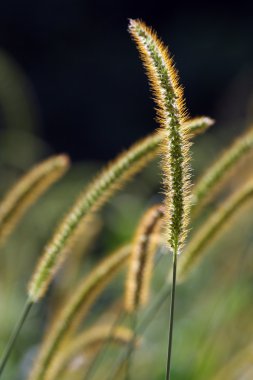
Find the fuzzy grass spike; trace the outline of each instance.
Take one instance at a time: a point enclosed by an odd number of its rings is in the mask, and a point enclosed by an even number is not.
[[[87,216],[92,213],[98,210],[112,195],[116,191],[121,187],[134,175],[141,170],[150,159],[154,156],[154,152],[156,145],[157,136],[153,136],[155,138],[142,140],[120,156],[103,170],[80,196],[62,222],[55,233],[52,239],[46,247],[39,263],[30,282],[28,289],[29,298],[34,302],[36,302],[43,297],[52,278],[62,262],[65,258],[64,249],[68,243],[80,223],[84,223]]]
[[[185,126],[188,131],[189,131],[189,135],[193,137],[194,136],[204,133],[210,126],[214,124],[214,119],[208,117],[202,116],[203,117],[198,117],[192,118],[185,122]]]
[[[166,379],[170,380],[170,374],[172,343],[176,280],[177,264],[177,256],[181,251],[187,235],[190,211],[191,207],[189,154],[190,144],[190,134],[187,122],[185,103],[183,97],[183,91],[178,81],[178,76],[168,50],[158,38],[155,32],[141,21],[137,20],[130,20],[129,30],[131,35],[135,41],[146,70],[157,107],[158,120],[164,133],[164,138],[162,142],[162,168],[164,173],[165,207],[165,223],[166,229],[165,234],[168,245],[173,254],[173,272],[170,313],[168,349]]]
[[[221,156],[207,171],[203,176],[197,183],[194,189],[192,203],[192,210],[195,215],[207,202],[211,200],[219,189],[234,171],[238,166],[238,165],[247,155],[252,150],[253,146],[253,129],[249,129],[228,148]]]
[[[66,254],[64,250],[69,241],[80,223],[84,223],[87,216],[96,211],[112,196],[112,194],[125,184],[131,177],[141,170],[150,159],[154,157],[154,150],[158,149],[157,142],[158,136],[153,136],[153,138],[140,141],[127,151],[122,154],[102,171],[79,197],[56,231],[51,240],[45,249],[29,284],[28,289],[29,298],[32,302],[36,302],[44,296],[48,286],[57,270],[65,258]]]
[[[66,254],[65,248],[80,223],[84,223],[84,219],[91,213],[96,211],[121,187],[137,173],[160,152],[160,144],[164,136],[159,133],[155,133],[133,145],[129,150],[123,153],[110,164],[95,178],[91,184],[80,196],[62,222],[56,231],[51,240],[45,249],[29,284],[28,289],[29,299],[34,303],[44,296],[48,286],[57,270],[65,258]],[[197,119],[191,124],[191,128],[187,127],[187,131],[197,133],[205,127],[212,125],[211,119],[202,117]]]
[[[191,240],[186,248],[185,256],[180,260],[179,271],[179,276],[182,281],[186,276],[187,276],[191,269],[193,269],[201,258],[205,249],[216,237],[223,229],[228,227],[232,217],[249,201],[252,200],[253,194],[253,181],[251,180],[234,194],[231,195],[225,203],[220,206],[218,210],[214,213],[198,231],[194,237]]]
[[[50,158],[37,165],[21,178],[7,194],[0,204],[0,244],[3,245],[7,238],[11,233],[22,217],[31,205],[55,182],[64,174],[69,167],[69,158],[65,155],[58,155]]]
[[[184,102],[182,89],[178,83],[178,76],[171,58],[166,47],[158,38],[155,32],[139,20],[131,20],[129,28],[131,35],[136,43],[146,70],[158,109],[158,120],[165,135],[163,142],[163,160],[162,167],[164,171],[165,200],[166,212],[165,210],[167,230],[166,233],[169,245],[172,251],[179,253],[183,245],[186,236],[190,209],[190,185],[189,180],[190,176],[189,161],[189,128],[186,122],[186,112]]]
[[[160,241],[160,236],[164,213],[164,209],[162,205],[155,205],[148,209],[142,218],[137,229],[132,247],[131,257],[129,263],[129,269],[126,283],[125,304],[126,310],[131,313],[139,309],[139,307],[144,305],[147,303],[152,272],[154,255],[156,251],[158,244]]]
[[[44,253],[36,269],[28,286],[28,299],[24,311],[17,324],[18,328],[14,331],[7,346],[8,350],[4,354],[0,363],[0,374],[4,369],[5,365],[12,349],[14,342],[17,338],[16,332],[19,332],[24,322],[24,315],[27,316],[33,304],[38,301],[45,293],[54,275],[64,260],[70,246],[71,240],[79,226],[91,213],[95,211],[121,186],[135,174],[139,171],[160,152],[160,144],[164,137],[162,133],[153,133],[135,144],[127,151],[122,154],[97,176],[90,187],[81,195],[57,230],[48,246],[45,247]],[[194,135],[200,133],[204,129],[212,125],[213,120],[203,117],[195,120],[191,127],[191,129]]]

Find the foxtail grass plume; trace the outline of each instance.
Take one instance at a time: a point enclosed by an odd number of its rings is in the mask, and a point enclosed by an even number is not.
[[[160,144],[164,137],[162,133],[155,133],[141,140],[135,144],[117,158],[102,171],[79,197],[56,231],[48,245],[46,246],[28,287],[28,293],[30,300],[34,303],[43,297],[55,273],[65,258],[67,253],[65,249],[72,237],[79,224],[85,222],[85,218],[97,210],[119,189],[138,172],[160,152]],[[189,133],[197,134],[202,130],[212,125],[213,121],[206,117],[201,117],[195,119],[190,126],[186,128]]]
[[[65,247],[68,243],[80,223],[84,223],[86,218],[92,213],[96,211],[111,197],[113,193],[121,188],[125,183],[145,166],[154,156],[154,151],[158,149],[157,139],[159,139],[158,134],[150,138],[141,141],[122,154],[104,169],[91,183],[86,190],[82,193],[74,204],[72,208],[60,224],[49,243],[45,248],[41,258],[33,275],[28,287],[28,295],[32,302],[37,302],[45,293],[49,284],[57,270],[66,257]]]
[[[80,283],[73,291],[72,295],[68,300],[55,318],[55,322],[51,327],[43,343],[34,367],[29,378],[31,380],[44,380],[45,376],[50,365],[61,345],[64,341],[77,327],[99,295],[114,276],[126,263],[130,255],[131,246],[126,245],[105,259],[85,278]]]
[[[65,258],[64,249],[73,234],[80,223],[84,223],[84,219],[91,213],[98,210],[112,195],[116,191],[125,184],[128,180],[145,166],[154,156],[159,147],[157,143],[159,139],[159,135],[153,135],[152,138],[147,138],[135,144],[127,151],[122,154],[117,158],[103,170],[79,197],[54,234],[52,239],[46,247],[30,282],[28,289],[29,298],[35,303],[44,295],[51,280],[58,268]]]
[[[249,129],[230,146],[218,159],[206,172],[203,176],[197,183],[194,188],[192,202],[192,212],[195,214],[208,202],[213,198],[216,193],[224,183],[234,172],[238,168],[238,164],[242,161],[253,148],[253,129]]]
[[[133,339],[133,333],[128,327],[118,326],[112,331],[111,325],[107,326],[102,326],[92,327],[88,330],[71,339],[66,347],[61,350],[52,363],[44,380],[51,380],[60,379],[60,377],[64,372],[67,366],[73,359],[79,355],[84,355],[85,352],[97,351],[97,349],[107,341],[121,345],[126,345],[130,343]],[[139,341],[136,339],[135,344]]]
[[[20,179],[6,195],[0,204],[0,244],[3,244],[11,233],[22,217],[31,205],[55,182],[64,174],[69,167],[69,158],[65,155],[58,155],[50,158],[37,165]]]
[[[204,251],[209,244],[212,243],[217,236],[222,231],[229,226],[229,223],[238,211],[249,201],[253,199],[253,182],[251,179],[247,184],[241,187],[236,193],[231,195],[215,212],[197,232],[190,241],[186,248],[184,257],[180,260],[179,267],[179,277],[182,282],[191,270],[195,268],[198,261],[202,258]]]
[[[158,109],[158,120],[165,135],[163,142],[163,158],[162,167],[164,171],[165,201],[166,210],[165,214],[167,229],[166,233],[171,251],[179,253],[186,237],[190,207],[190,189],[189,148],[189,128],[186,122],[186,112],[184,104],[182,88],[178,85],[178,77],[172,60],[165,45],[158,38],[155,32],[141,21],[137,20],[130,20],[129,30],[131,35],[136,43],[146,70]]]
[[[151,135],[135,144],[125,153],[121,155],[102,172],[79,198],[61,224],[53,236],[52,240],[46,247],[41,259],[34,272],[31,280],[28,286],[28,299],[23,313],[18,323],[18,331],[20,331],[26,316],[34,303],[38,301],[45,293],[49,284],[60,265],[64,260],[71,245],[72,239],[81,223],[86,223],[92,212],[96,211],[113,193],[129,179],[146,165],[160,150],[161,135],[157,133]],[[15,330],[8,344],[1,362],[1,372],[3,371],[13,346],[14,341],[17,339],[18,334]],[[195,133],[199,133],[199,128]]]
[[[204,116],[200,116],[202,117],[194,117],[184,122],[185,126],[189,133],[189,137],[193,137],[200,134],[204,133],[207,129],[215,123],[214,119]]]
[[[161,204],[155,205],[148,209],[142,218],[137,228],[132,247],[131,257],[129,263],[128,275],[126,281],[125,304],[126,310],[131,313],[139,309],[139,307],[144,305],[148,302],[150,284],[152,275],[154,255],[160,242],[160,237],[161,229],[163,224],[164,208]]]

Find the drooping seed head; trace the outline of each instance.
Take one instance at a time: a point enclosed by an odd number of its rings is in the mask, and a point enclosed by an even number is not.
[[[155,155],[159,149],[158,141],[161,137],[157,134],[142,140],[135,144],[128,150],[122,153],[103,170],[90,184],[78,198],[68,213],[59,225],[48,244],[43,251],[42,256],[34,272],[28,287],[28,295],[32,302],[38,302],[44,295],[53,277],[58,269],[65,259],[67,253],[65,247],[69,248],[69,244],[80,223],[85,223],[87,218],[96,211],[118,190],[132,177],[142,169]]]
[[[253,181],[250,180],[232,195],[210,216],[193,237],[185,249],[186,253],[179,262],[178,274],[181,281],[186,278],[191,269],[195,268],[205,252],[206,247],[213,242],[218,235],[226,228],[229,226],[231,221],[238,211],[239,212],[246,203],[253,199]]]
[[[79,197],[69,212],[56,230],[51,240],[45,248],[42,254],[42,257],[37,266],[28,287],[28,292],[30,299],[34,302],[39,301],[44,295],[52,278],[65,258],[67,252],[64,248],[69,248],[72,238],[80,223],[84,223],[91,213],[96,211],[120,188],[137,173],[161,151],[160,144],[164,140],[165,130],[160,133],[154,133],[132,145],[127,151],[121,154],[102,171]],[[208,118],[201,117],[192,122],[189,128],[189,136],[197,134],[212,124]]]
[[[154,255],[160,240],[160,236],[161,228],[163,223],[164,209],[163,205],[155,205],[146,212],[142,218],[137,228],[132,247],[128,273],[126,284],[125,303],[125,307],[128,312],[132,312],[136,310],[141,306],[145,305],[148,299],[153,266]]]
[[[199,180],[193,190],[192,203],[192,212],[196,215],[201,208],[214,197],[217,192],[231,175],[237,170],[239,165],[252,150],[253,148],[253,128],[248,130],[233,143],[217,160],[205,173]]]
[[[54,156],[47,159],[34,167],[23,176],[18,181],[6,195],[0,204],[0,244],[3,244],[11,233],[22,217],[32,204],[55,182],[64,174],[69,167],[69,157],[63,154],[62,155]]]
[[[69,340],[68,345],[66,345],[64,349],[59,352],[55,359],[50,366],[47,373],[45,380],[52,380],[59,379],[65,370],[67,365],[74,359],[85,352],[85,354],[93,352],[93,355],[101,345],[102,345],[107,341],[121,345],[129,345],[134,339],[134,342],[137,346],[139,343],[139,339],[134,337],[133,332],[129,328],[122,326],[118,326],[113,329],[111,325],[106,325],[104,326],[100,326],[92,327],[75,337]]]

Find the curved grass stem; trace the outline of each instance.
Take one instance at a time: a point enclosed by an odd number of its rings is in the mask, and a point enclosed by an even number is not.
[[[8,342],[4,352],[0,361],[0,376],[1,376],[4,370],[6,364],[14,347],[16,341],[18,337],[24,323],[33,305],[33,301],[27,300],[19,320]]]
[[[173,254],[173,267],[172,284],[171,295],[170,312],[169,333],[168,346],[167,363],[166,376],[166,380],[170,380],[171,361],[172,345],[173,333],[174,313],[175,300],[176,290],[176,282],[177,262],[177,251],[175,250]]]
[[[95,375],[96,371],[104,358],[108,348],[109,348],[110,343],[110,339],[108,337],[108,340],[104,342],[101,346],[96,356],[90,365],[85,375],[85,380],[90,380]],[[110,337],[112,336],[117,326],[121,324],[124,320],[126,316],[126,311],[122,310],[117,317],[111,327],[111,330],[109,336]]]

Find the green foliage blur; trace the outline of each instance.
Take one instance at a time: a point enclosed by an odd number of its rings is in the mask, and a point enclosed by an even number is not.
[[[240,215],[206,252],[203,260],[184,283],[177,287],[172,380],[196,380],[211,379],[239,351],[252,342],[253,332],[252,322],[253,276],[253,237],[252,233],[253,219],[252,207],[243,210]],[[162,199],[159,163],[157,159],[111,200],[93,222],[97,231],[96,237],[85,253],[81,252],[77,266],[71,262],[71,255],[51,286],[48,295],[33,311],[26,322],[3,376],[4,380],[21,380],[26,379],[47,326],[59,307],[73,290],[75,285],[105,255],[131,239],[139,219],[148,206]],[[0,283],[0,350],[3,350],[24,304],[26,297],[26,285],[44,245],[50,237],[56,225],[69,208],[82,189],[103,165],[100,161],[74,163],[69,172],[42,197],[26,214],[6,244],[1,250]],[[21,175],[42,159],[55,153],[48,142],[44,142],[40,127],[39,107],[36,102],[28,80],[17,65],[2,51],[0,57],[0,106],[2,127],[0,137],[0,191],[2,197]],[[159,310],[142,338],[142,345],[135,351],[132,372],[132,380],[163,380],[165,375],[165,366],[169,308],[167,303]],[[194,140],[193,152],[194,180],[200,175],[234,137],[227,135],[226,128],[217,121],[217,128]],[[112,313],[117,312],[117,303],[122,301],[125,277],[123,272],[98,300],[82,327],[86,328],[95,323],[109,319]],[[246,178],[251,176],[252,160],[248,159],[217,198],[216,203],[205,208],[199,225],[214,211],[216,206]],[[155,300],[169,272],[172,257],[163,250],[162,257],[156,267],[153,280],[151,303]],[[96,377],[101,378],[111,369],[122,349],[111,347]],[[244,118],[241,122],[229,127],[239,136],[250,122]],[[83,368],[76,370],[70,367],[65,379],[82,379]],[[191,227],[191,235],[199,226],[195,222]]]

